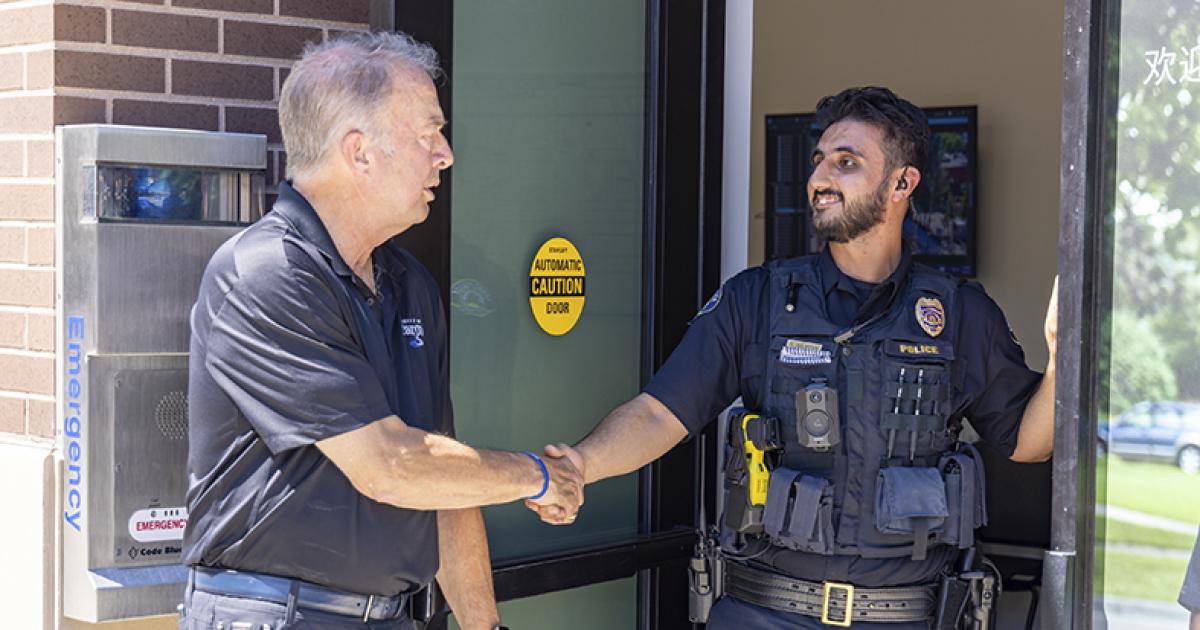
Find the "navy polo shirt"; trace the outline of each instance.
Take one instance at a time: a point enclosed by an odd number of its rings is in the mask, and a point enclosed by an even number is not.
[[[740,395],[746,408],[761,409],[769,336],[770,314],[769,271],[757,266],[732,277],[694,319],[682,341],[643,390],[669,408],[692,434],[700,431]],[[952,418],[967,418],[982,438],[1007,455],[1013,453],[1024,408],[1039,385],[1041,376],[1026,366],[1023,350],[1011,333],[1001,309],[976,282],[960,286],[956,315],[960,320],[955,346],[956,368],[964,371],[963,389],[952,402]],[[856,280],[839,271],[827,249],[817,256],[826,313],[832,323],[849,328],[890,308],[903,289],[913,265],[907,249],[893,274],[878,285]],[[930,563],[913,563],[907,559],[872,559],[838,556],[830,558],[790,552],[779,566],[788,573],[808,580],[838,579],[866,586],[894,585],[922,581],[939,568],[932,549]]]
[[[316,212],[298,192],[283,182],[274,211],[221,246],[207,265],[192,316],[189,383],[188,525],[185,531],[183,561],[189,565],[246,570],[300,579],[355,593],[393,595],[431,581],[438,566],[436,512],[399,509],[361,495],[314,444],[394,414],[410,425],[434,432],[453,435],[448,376],[448,348],[444,315],[435,280],[409,253],[389,242],[374,251],[376,290],[373,294],[341,258]]]

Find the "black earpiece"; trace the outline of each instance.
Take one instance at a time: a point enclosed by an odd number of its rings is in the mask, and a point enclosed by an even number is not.
[[[906,190],[908,186],[906,180],[902,178],[900,178],[897,183],[896,190]]]

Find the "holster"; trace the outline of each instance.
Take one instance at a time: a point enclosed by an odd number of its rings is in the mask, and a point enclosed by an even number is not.
[[[689,581],[689,620],[693,623],[706,623],[712,606],[722,594],[724,582],[723,577],[723,561],[720,554],[716,530],[701,533],[688,567]]]
[[[954,571],[942,577],[933,629],[938,630],[989,630],[993,627],[996,605],[1000,589],[1000,576],[994,565],[988,560],[977,555],[973,547],[962,551]]]

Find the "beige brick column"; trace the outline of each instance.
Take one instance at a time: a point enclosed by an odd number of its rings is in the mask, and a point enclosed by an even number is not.
[[[366,30],[369,20],[369,0],[0,0],[0,463],[0,474],[10,481],[0,485],[0,505],[16,511],[6,527],[0,518],[0,537],[17,542],[4,554],[6,571],[0,572],[0,628],[77,628],[86,625],[59,618],[55,581],[59,491],[55,477],[60,411],[56,397],[56,231],[54,201],[54,127],[61,124],[110,123],[266,134],[269,143],[268,191],[273,193],[285,164],[276,114],[278,91],[292,63],[307,42],[323,40],[341,31]],[[114,628],[172,628],[172,617],[106,624]]]

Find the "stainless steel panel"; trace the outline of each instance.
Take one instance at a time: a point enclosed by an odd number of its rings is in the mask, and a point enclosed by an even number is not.
[[[92,150],[88,156],[91,161],[118,164],[185,166],[231,169],[266,169],[266,137],[256,134],[216,133],[200,131],[115,125],[72,125],[61,127],[61,133],[83,137]]]
[[[97,351],[109,353],[144,352],[184,352],[188,351],[190,310],[195,301],[203,271],[211,255],[222,243],[241,229],[234,227],[140,223],[112,223],[96,225],[97,301],[96,305]]]

